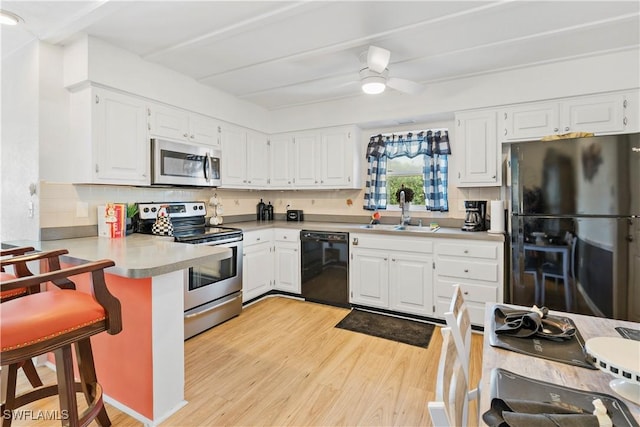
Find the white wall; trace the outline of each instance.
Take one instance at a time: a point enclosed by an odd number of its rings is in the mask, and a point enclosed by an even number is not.
[[[39,234],[38,195],[30,196],[29,185],[38,183],[39,171],[38,165],[39,151],[39,45],[36,41],[3,59],[1,66],[1,82],[2,92],[0,161],[1,165],[1,195],[0,240],[5,241],[20,239],[29,239],[38,240]],[[33,202],[33,216],[29,215],[29,204]]]

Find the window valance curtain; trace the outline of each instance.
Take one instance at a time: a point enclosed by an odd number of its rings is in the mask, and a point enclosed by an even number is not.
[[[376,135],[371,137],[367,149],[366,156],[368,163],[367,178],[364,203],[364,209],[370,210],[381,209],[386,209],[387,204],[386,183],[386,160],[404,156],[412,158],[422,154],[425,160],[423,169],[424,189],[426,197],[426,209],[434,211],[448,211],[447,191],[448,181],[448,162],[447,157],[451,152],[447,130],[426,130],[415,133]]]

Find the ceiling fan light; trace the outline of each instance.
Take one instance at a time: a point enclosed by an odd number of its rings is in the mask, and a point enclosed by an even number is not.
[[[24,21],[19,16],[13,13],[0,9],[0,24],[9,25],[17,25],[18,23]]]
[[[364,93],[369,94],[379,94],[385,91],[386,85],[385,79],[381,77],[375,76],[370,76],[362,79],[362,89]]]

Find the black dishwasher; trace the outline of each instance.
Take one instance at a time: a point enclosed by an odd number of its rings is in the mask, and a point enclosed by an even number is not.
[[[342,307],[349,307],[348,288],[349,246],[348,233],[301,230],[301,292],[305,300]]]

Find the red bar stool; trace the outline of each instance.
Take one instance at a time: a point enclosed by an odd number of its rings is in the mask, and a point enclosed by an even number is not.
[[[18,277],[24,277],[33,276],[27,263],[37,261],[46,261],[48,270],[52,271],[60,269],[59,256],[69,253],[64,249],[41,252],[29,253],[34,251],[34,247],[19,247],[5,250],[0,250],[0,257],[4,257],[13,256],[13,257],[0,260],[0,283],[16,279]],[[0,303],[4,302],[30,294],[39,292],[39,286],[35,286],[30,288],[25,287],[5,290],[0,286]],[[37,372],[32,360],[28,359],[20,365],[33,388],[42,386],[43,384]],[[6,389],[8,382],[7,372],[3,369],[2,378],[2,401],[4,401],[6,396]],[[68,280],[59,280],[57,283],[59,287],[67,289],[75,289],[74,284]],[[7,273],[4,268],[11,266],[15,274]]]
[[[3,415],[10,414],[16,409],[43,398],[58,395],[60,403],[60,415],[69,418],[61,420],[63,425],[76,426],[85,426],[95,419],[103,427],[111,425],[102,400],[102,390],[97,380],[90,341],[91,336],[105,331],[113,336],[122,330],[120,302],[109,291],[105,282],[104,269],[116,265],[112,260],[99,261],[29,277],[18,278],[1,284],[3,289],[30,288],[48,282],[67,282],[69,277],[85,273],[91,273],[93,295],[69,289],[55,290],[28,295],[3,303],[0,313],[0,363],[9,373],[6,402],[1,407]],[[24,361],[49,352],[54,352],[58,384],[40,387],[16,396],[16,376],[19,365]],[[84,394],[88,407],[82,414],[78,414],[76,395],[77,391]],[[80,380],[75,382],[71,345],[74,344]],[[12,420],[10,416],[3,419],[3,427],[10,427]]]

